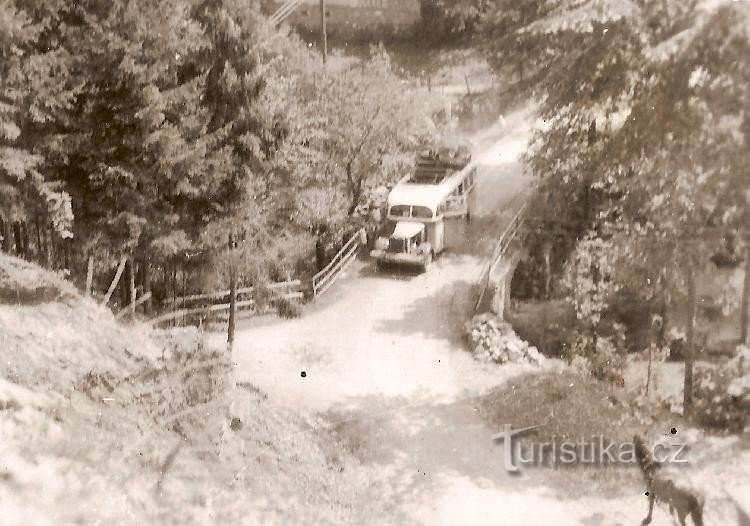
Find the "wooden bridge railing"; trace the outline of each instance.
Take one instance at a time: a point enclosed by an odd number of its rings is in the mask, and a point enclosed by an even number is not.
[[[479,292],[474,308],[475,312],[478,310],[489,286],[489,281],[497,265],[508,249],[511,243],[518,233],[522,226],[527,208],[527,203],[524,203],[499,238],[493,250],[492,254],[484,268],[477,282]]]
[[[324,293],[333,285],[340,275],[351,263],[355,258],[366,237],[364,229],[359,229],[349,240],[336,255],[328,265],[313,277],[312,282],[312,287],[314,299],[318,297]]]

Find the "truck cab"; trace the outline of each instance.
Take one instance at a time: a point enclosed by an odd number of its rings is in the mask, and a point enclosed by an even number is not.
[[[433,247],[427,237],[425,223],[410,221],[396,221],[388,220],[384,226],[375,242],[375,248],[371,252],[371,256],[376,258],[376,263],[379,268],[388,263],[418,267],[426,270],[433,261],[435,253]]]

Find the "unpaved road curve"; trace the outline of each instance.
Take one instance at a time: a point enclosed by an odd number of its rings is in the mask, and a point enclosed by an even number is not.
[[[519,196],[529,183],[517,159],[527,146],[531,120],[529,111],[518,111],[484,138],[496,135],[492,146],[478,153],[477,207],[463,243],[440,257],[426,274],[377,273],[372,264],[358,263],[303,318],[238,331],[236,345],[237,380],[252,383],[279,401],[326,414],[342,437],[367,467],[374,498],[388,498],[397,514],[414,524],[530,524],[633,524],[643,507],[642,495],[619,501],[595,498],[561,502],[542,482],[507,475],[502,464],[502,447],[491,443],[492,430],[477,416],[473,400],[488,389],[510,379],[524,369],[476,363],[464,349],[460,329],[473,307],[472,287],[495,238],[520,204]],[[388,517],[366,517],[362,524],[391,524],[395,520]]]

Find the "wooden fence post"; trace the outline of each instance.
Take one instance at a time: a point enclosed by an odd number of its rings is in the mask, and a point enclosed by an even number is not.
[[[237,246],[237,245],[234,235],[230,235],[229,242],[230,279],[230,286],[228,332],[227,339],[230,354],[233,350],[235,336],[236,312],[237,294],[237,271],[234,250]]]
[[[90,297],[92,292],[93,278],[94,259],[91,254],[88,258],[87,270],[86,281],[85,296]]]
[[[105,305],[110,301],[111,296],[118,284],[121,277],[127,261],[127,257],[123,256],[120,261],[114,278],[104,298],[100,304]]]

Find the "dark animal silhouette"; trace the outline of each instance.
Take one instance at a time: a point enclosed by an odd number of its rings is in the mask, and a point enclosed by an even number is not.
[[[661,465],[655,462],[649,449],[642,438],[637,434],[634,438],[635,452],[637,460],[645,481],[649,499],[648,516],[642,521],[642,525],[647,525],[651,523],[654,504],[656,499],[668,505],[671,513],[676,513],[680,526],[686,526],[686,518],[690,515],[694,526],[703,526],[703,513],[704,499],[688,489],[678,487],[672,479],[665,476],[661,476],[659,472]]]

